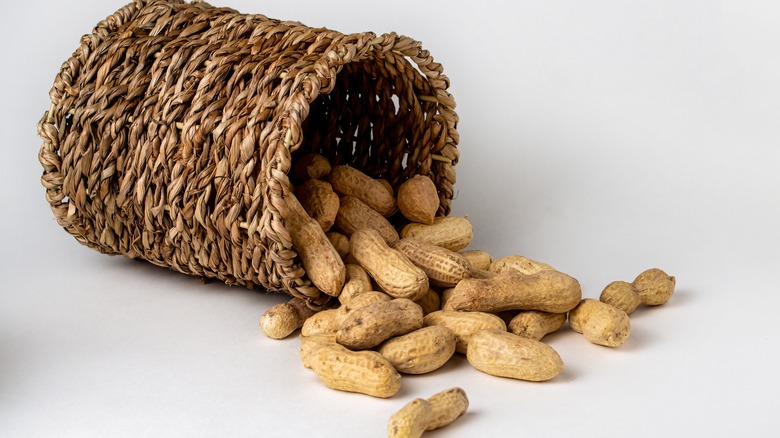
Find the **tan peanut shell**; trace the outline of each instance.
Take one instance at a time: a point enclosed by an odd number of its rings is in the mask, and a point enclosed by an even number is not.
[[[423,399],[417,398],[408,403],[397,412],[391,416],[388,422],[387,431],[388,438],[418,438],[422,436],[431,420],[432,408],[429,402]]]
[[[337,343],[354,350],[368,349],[378,345],[389,338],[405,334],[422,327],[423,323],[422,309],[416,303],[404,298],[400,298],[387,302],[379,302],[357,309],[350,313],[342,323],[337,334]]]
[[[376,230],[389,245],[395,244],[399,239],[398,231],[389,223],[387,219],[372,209],[367,205],[355,197],[347,196],[340,197],[340,206],[335,221],[335,226],[346,235],[350,236],[360,229],[365,228]]]
[[[305,361],[325,385],[330,388],[343,391],[361,393],[376,397],[385,398],[395,395],[400,388],[400,375],[387,360],[375,351],[352,351],[338,344],[324,343],[313,348],[306,357]]]
[[[469,405],[469,401],[464,390],[458,387],[454,387],[433,395],[427,399],[430,404],[432,409],[431,418],[425,430],[434,430],[448,425],[461,416],[467,411]]]
[[[562,313],[558,314],[531,310],[529,311],[522,311],[512,318],[508,325],[508,331],[514,334],[537,340],[541,340],[546,335],[560,329],[566,320],[566,314]]]
[[[640,273],[632,283],[637,290],[642,303],[646,305],[661,305],[667,302],[671,297],[674,291],[676,283],[675,277],[670,276],[660,269],[654,268]]]
[[[260,318],[260,326],[263,332],[269,337],[273,339],[283,339],[302,326],[307,318],[313,315],[315,311],[311,309],[306,305],[305,301],[299,298],[293,298],[288,302],[275,305],[268,309]]]
[[[392,185],[391,184],[388,180],[381,178],[376,180],[383,185],[388,191],[391,195],[391,196],[395,196],[395,192]]]
[[[293,166],[293,174],[300,183],[311,179],[325,180],[331,171],[331,165],[327,158],[317,153],[310,153],[302,156],[296,160]]]
[[[337,309],[338,313],[338,320],[343,322],[346,317],[354,311],[363,307],[376,303],[385,303],[391,301],[392,297],[382,292],[376,291],[367,291],[355,296],[350,300],[346,301]]]
[[[557,352],[551,347],[539,341],[498,330],[489,329],[477,332],[471,337],[467,354],[468,362],[477,369],[490,375],[530,381],[546,381],[555,377],[564,369],[564,364]]]
[[[339,255],[342,259],[346,258],[349,252],[349,238],[343,234],[335,231],[331,231],[325,234],[328,238],[328,239]]]
[[[427,292],[423,296],[414,302],[421,306],[424,315],[440,310],[441,306],[441,302],[439,294],[434,290],[429,288]]]
[[[327,295],[336,296],[341,292],[345,279],[345,272],[344,263],[318,223],[307,215],[295,196],[289,195],[285,196],[287,211],[282,214],[285,218],[285,224],[290,233],[293,247],[300,258],[307,276],[316,287]]]
[[[469,275],[470,278],[479,279],[487,279],[492,278],[496,276],[496,273],[487,270],[481,269],[476,269],[472,268]]]
[[[473,269],[488,270],[492,262],[492,256],[487,252],[483,250],[470,250],[466,251],[461,251],[460,254],[464,256],[469,262],[472,268]]]
[[[456,338],[456,351],[460,353],[466,353],[468,348],[469,341],[472,335],[477,332],[486,329],[493,329],[506,331],[507,327],[504,321],[496,315],[480,312],[460,312],[442,310],[428,314],[424,318],[424,326],[442,326],[452,331]]]
[[[611,305],[592,299],[583,299],[581,303],[569,313],[569,325],[575,332],[582,333],[586,339],[595,344],[611,347],[616,347],[624,343],[630,334],[630,323],[628,315],[623,311]]]
[[[429,177],[417,174],[406,181],[399,187],[397,200],[398,208],[405,217],[413,222],[425,224],[432,224],[440,204],[438,193],[435,184]]]
[[[575,307],[581,299],[581,291],[579,283],[573,278],[565,274],[552,270],[541,271],[532,275],[526,275],[514,270],[509,270],[489,279],[465,279],[458,283],[443,307],[447,310],[476,311],[495,313],[507,310],[539,310],[552,313],[564,313]]]
[[[335,191],[340,194],[357,198],[384,217],[388,217],[394,213],[397,209],[396,200],[381,182],[372,178],[360,171],[352,167],[341,165],[333,168],[329,176],[329,181]]]
[[[338,309],[327,309],[318,312],[306,319],[301,329],[301,334],[304,336],[312,336],[317,334],[336,333],[338,330],[343,319]]]
[[[555,270],[553,267],[545,263],[540,262],[518,255],[511,255],[494,260],[489,269],[492,272],[497,273],[501,273],[507,270],[513,269],[527,275],[532,275],[545,270]]]
[[[604,288],[599,297],[600,301],[613,306],[621,310],[630,315],[641,303],[640,297],[635,287],[630,283],[623,281],[613,281]]]
[[[398,241],[393,247],[401,252],[415,265],[423,270],[433,284],[446,287],[453,287],[461,280],[470,275],[471,267],[467,259],[462,255],[456,252],[412,238],[406,238]]]
[[[296,196],[304,209],[310,217],[317,221],[321,228],[326,232],[333,226],[339,209],[339,197],[332,189],[330,184],[324,181],[315,179],[311,179],[296,188]]]
[[[351,254],[366,271],[377,283],[383,291],[396,298],[408,298],[414,301],[422,297],[428,290],[428,278],[424,271],[413,264],[405,255],[389,246],[377,231],[369,229],[360,229],[353,234],[350,240]]]
[[[404,335],[392,338],[385,342],[378,350],[394,367],[398,372],[410,374],[423,374],[436,370],[445,364],[454,354],[456,345],[456,338],[452,331],[442,326],[430,326],[415,330]]]
[[[448,289],[443,290],[440,296],[440,309],[447,309],[448,307],[447,303],[452,295],[454,288],[446,288]]]
[[[406,225],[401,232],[401,238],[416,238],[425,242],[446,248],[452,251],[459,251],[467,246],[471,241],[473,237],[473,232],[472,227],[467,217],[460,217],[453,216],[449,217],[436,217],[431,225],[416,223],[411,223]]]
[[[302,334],[299,336],[300,344],[299,355],[305,368],[311,368],[311,364],[309,362],[308,355],[313,349],[325,344],[336,344],[336,332],[330,333],[319,333],[306,336]]]
[[[371,280],[367,272],[358,264],[346,264],[345,267],[346,275],[346,279],[344,287],[338,298],[341,303],[343,304],[360,294],[372,290]]]

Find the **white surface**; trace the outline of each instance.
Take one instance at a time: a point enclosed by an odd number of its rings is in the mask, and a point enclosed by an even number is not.
[[[548,338],[566,362],[566,371],[549,383],[537,384],[497,378],[478,373],[460,357],[433,375],[404,378],[402,391],[389,401],[328,390],[298,362],[297,340],[270,341],[256,328],[259,315],[284,298],[195,280],[146,264],[98,254],[80,245],[55,224],[39,183],[37,121],[48,106],[47,92],[59,67],[94,24],[124,3],[92,0],[78,2],[15,2],[4,6],[5,20],[0,28],[2,117],[0,248],[0,437],[383,436],[388,416],[410,400],[456,385],[464,387],[472,403],[468,414],[450,427],[426,436],[474,437],[479,436],[769,436],[777,423],[775,409],[780,359],[777,329],[780,202],[780,5],[770,1],[621,2],[617,1],[479,2],[261,2],[225,0],[217,4],[344,31],[396,31],[420,39],[444,66],[457,101],[462,139],[455,214],[469,214],[477,231],[473,246],[500,255],[519,253],[548,262],[580,279],[585,296],[595,297],[610,280],[629,280],[648,267],[661,267],[678,278],[678,291],[667,306],[639,311],[632,317],[633,333],[625,345],[615,350],[595,346],[569,331]]]

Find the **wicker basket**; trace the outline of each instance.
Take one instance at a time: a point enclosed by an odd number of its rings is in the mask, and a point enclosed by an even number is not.
[[[345,35],[335,31],[251,15],[198,2],[136,0],[98,24],[61,68],[50,93],[52,103],[37,127],[44,142],[39,154],[47,199],[59,224],[80,242],[101,252],[137,258],[187,274],[251,287],[256,284],[306,299],[312,307],[321,306],[328,298],[308,282],[285,227],[286,197],[291,194],[290,170],[298,155],[318,151],[336,164],[350,164],[372,176],[389,180],[394,188],[414,174],[429,175],[437,185],[442,203],[438,215],[449,214],[458,157],[455,105],[441,67],[417,41],[391,33],[379,36],[369,32]]]

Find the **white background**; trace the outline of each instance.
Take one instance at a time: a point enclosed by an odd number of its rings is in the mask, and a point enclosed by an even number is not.
[[[47,94],[60,65],[97,22],[123,5],[123,1],[15,2],[3,6],[0,150],[0,437],[384,436],[387,418],[405,403],[458,384],[471,397],[470,413],[447,428],[426,436],[769,436],[775,427],[780,361],[777,310],[780,300],[776,275],[780,261],[780,4],[773,1],[585,1],[457,2],[275,1],[224,0],[220,6],[347,31],[399,32],[420,40],[446,68],[458,106],[461,155],[454,214],[468,214],[477,230],[472,247],[488,249],[496,256],[517,253],[548,262],[579,279],[585,296],[596,298],[605,284],[657,266],[677,277],[678,292],[666,306],[640,310],[632,315],[633,334],[620,349],[597,347],[569,330],[546,338],[567,363],[564,373],[548,383],[519,382],[480,374],[460,356],[432,375],[403,378],[403,390],[389,401],[329,390],[299,364],[297,339],[267,340],[256,327],[259,315],[285,298],[198,281],[151,265],[105,256],[83,247],[58,227],[44,199],[35,125],[49,105]]]

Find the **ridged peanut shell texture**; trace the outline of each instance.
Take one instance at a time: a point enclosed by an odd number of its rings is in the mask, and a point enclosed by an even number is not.
[[[507,327],[509,332],[522,336],[537,340],[541,340],[546,335],[560,329],[567,319],[567,315],[563,313],[558,314],[538,311],[522,311],[510,320]]]
[[[330,184],[324,181],[315,179],[311,179],[296,188],[296,195],[302,206],[310,217],[317,221],[317,222],[326,233],[333,225],[339,210],[339,197],[332,189]]]
[[[354,233],[350,239],[351,254],[354,258],[377,283],[383,291],[396,298],[408,298],[414,301],[422,297],[429,290],[428,278],[424,271],[416,266],[402,253],[388,246],[386,242],[377,231],[369,229],[360,229]]]
[[[399,372],[410,374],[421,374],[433,371],[441,367],[451,358],[455,351],[456,343],[455,335],[448,329],[442,326],[432,326],[422,328],[386,341],[378,350]]]
[[[548,270],[555,270],[553,267],[545,263],[530,259],[523,256],[515,255],[510,255],[498,259],[492,262],[489,268],[490,272],[501,273],[510,270],[516,270],[527,275],[532,275],[541,271]]]
[[[340,199],[340,205],[335,220],[335,226],[347,236],[351,236],[359,229],[366,228],[376,230],[390,246],[399,240],[398,232],[388,221],[388,220],[357,198],[350,196],[342,196]]]
[[[632,283],[637,290],[643,304],[652,306],[665,304],[671,297],[674,291],[676,283],[675,277],[670,276],[660,269],[654,268],[640,273]]]
[[[468,362],[477,369],[490,375],[530,381],[546,381],[555,377],[564,369],[564,364],[557,352],[549,346],[541,342],[502,331],[489,329],[477,332],[470,339],[467,355]]]
[[[611,347],[616,347],[623,344],[630,334],[631,330],[629,316],[623,311],[611,305],[592,299],[584,299],[578,306],[569,313],[569,325],[575,332],[582,333],[586,339],[595,344]]]
[[[385,398],[395,395],[400,388],[400,382],[401,376],[381,354],[373,351],[352,351],[338,344],[323,343],[319,346],[315,346],[304,359],[324,384],[330,388],[343,391],[361,393],[376,397]]]
[[[300,258],[307,276],[318,289],[331,296],[338,296],[342,289],[345,281],[345,267],[341,258],[318,223],[307,214],[295,196],[289,194],[285,197],[287,209],[285,216],[285,224],[290,233],[293,247]]]
[[[388,217],[392,215],[397,209],[396,201],[391,192],[378,180],[372,178],[360,171],[352,167],[341,165],[333,168],[329,177],[329,181],[335,191],[340,194],[345,195],[352,196],[360,200],[383,216]]]
[[[466,354],[470,338],[475,333],[485,329],[492,329],[506,331],[507,327],[504,321],[499,317],[492,314],[480,312],[462,312],[442,310],[428,314],[424,318],[424,324],[427,326],[442,326],[452,331],[456,338],[456,352]]]
[[[469,401],[464,390],[458,387],[454,387],[435,394],[427,399],[432,408],[431,419],[425,430],[434,430],[448,425],[461,416],[467,411],[469,405]]]
[[[391,416],[388,422],[387,431],[388,438],[418,438],[422,436],[431,420],[432,408],[429,402],[423,399],[417,398],[408,403],[397,412]]]
[[[471,267],[469,262],[463,255],[435,245],[412,238],[406,238],[397,242],[393,247],[402,253],[415,265],[423,270],[433,284],[446,287],[453,287],[461,280],[470,275]]]
[[[552,270],[541,271],[532,275],[526,275],[514,270],[509,270],[488,279],[463,279],[450,293],[444,305],[445,310],[476,311],[495,313],[508,310],[538,310],[553,313],[564,313],[575,307],[581,299],[581,289],[577,280],[565,274]]]
[[[315,312],[307,306],[304,300],[297,298],[293,298],[288,302],[275,305],[266,311],[260,318],[260,326],[263,332],[269,337],[273,339],[282,339],[288,336],[297,329],[302,327],[307,318],[311,317]]]
[[[401,238],[415,238],[431,244],[443,247],[452,251],[459,251],[469,245],[473,237],[473,229],[467,217],[449,216],[451,217],[439,217],[435,218],[432,224],[409,223],[401,230]]]
[[[429,177],[422,175],[416,175],[403,183],[399,188],[397,201],[398,208],[404,216],[413,222],[425,224],[432,224],[440,204],[438,193],[435,184]]]
[[[359,350],[371,348],[390,338],[411,332],[423,326],[423,315],[421,307],[408,299],[399,298],[388,302],[379,302],[357,309],[350,313],[342,323],[337,333],[337,343],[354,350]]]

